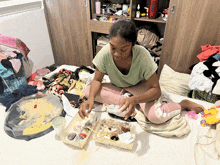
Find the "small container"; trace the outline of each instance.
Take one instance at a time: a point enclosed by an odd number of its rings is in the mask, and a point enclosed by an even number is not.
[[[67,139],[71,141],[74,140],[77,135],[76,133],[70,133],[72,134],[68,134]]]
[[[138,4],[136,12],[136,18],[140,18],[140,4]]]
[[[100,14],[101,12],[101,2],[98,0],[95,2],[95,4],[96,14]]]
[[[52,125],[56,132],[56,136],[57,134],[58,138],[64,129],[66,125],[66,121],[65,117],[56,117],[56,118],[52,120]]]
[[[81,132],[79,136],[81,139],[85,139],[87,137],[87,133],[88,134],[90,130],[88,128],[84,128],[82,132],[82,134]]]

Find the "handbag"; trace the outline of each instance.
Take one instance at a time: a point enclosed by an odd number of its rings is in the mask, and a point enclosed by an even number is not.
[[[0,103],[1,101],[1,100],[9,94],[14,93],[12,92],[20,87],[20,85],[24,85],[27,84],[26,76],[25,75],[25,71],[22,58],[23,56],[23,55],[19,53],[17,57],[21,61],[21,65],[20,70],[16,73],[15,73],[10,76],[5,78],[1,77],[0,78],[1,83],[2,81],[2,86],[0,88],[1,88],[0,91],[3,91],[0,94]]]

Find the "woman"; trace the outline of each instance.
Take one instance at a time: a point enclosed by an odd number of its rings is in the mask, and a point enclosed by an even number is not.
[[[113,24],[110,30],[110,43],[103,47],[96,56],[93,61],[94,65],[96,66],[95,75],[91,85],[86,88],[85,96],[89,99],[81,105],[79,110],[79,114],[81,118],[87,117],[93,107],[95,101],[102,103],[105,103],[119,105],[120,112],[125,111],[124,116],[125,121],[129,117],[134,118],[136,114],[136,109],[140,110],[145,116],[147,121],[158,124],[162,123],[179,114],[181,110],[187,109],[188,110],[194,110],[198,113],[205,109],[204,107],[188,100],[183,100],[180,104],[172,102],[164,104],[161,98],[161,91],[156,73],[157,67],[150,54],[145,48],[139,45],[135,45],[137,38],[137,31],[134,23],[126,20],[120,20]],[[112,83],[102,83],[102,80],[106,73],[109,77]],[[126,97],[125,93],[131,94],[131,97]]]

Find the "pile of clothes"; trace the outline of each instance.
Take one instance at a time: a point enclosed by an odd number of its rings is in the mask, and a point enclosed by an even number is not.
[[[94,70],[84,66],[81,66],[75,70],[69,70],[65,68],[59,68],[57,73],[56,70],[51,74],[45,75],[42,79],[43,83],[46,88],[47,92],[58,97],[62,100],[62,94],[67,93],[77,95],[80,97],[79,103],[81,103],[86,99],[84,96],[84,89],[89,78],[90,77],[91,77],[94,72]]]
[[[201,52],[197,57],[199,58],[200,62],[190,67],[191,71],[192,69],[190,76],[191,79],[188,85],[191,90],[201,91],[205,91],[205,92],[217,95],[220,95],[220,46],[212,46],[209,44],[205,46],[201,46],[202,50],[202,54]]]
[[[27,56],[30,51],[28,47],[20,39],[6,36],[0,34],[0,95],[5,96],[6,92],[7,94],[10,88],[11,93],[14,90],[18,89],[20,85],[25,84],[26,84],[25,72],[24,71],[23,65],[25,62],[28,63],[28,58]],[[16,82],[11,83],[15,85],[11,86],[10,81],[15,77],[20,79]]]

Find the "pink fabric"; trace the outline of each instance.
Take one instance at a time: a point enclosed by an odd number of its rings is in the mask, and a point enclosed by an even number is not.
[[[200,62],[201,62],[207,59],[211,56],[217,53],[220,53],[220,46],[212,46],[209,44],[208,44],[204,46],[201,46],[202,51],[203,52],[196,56],[199,58]]]
[[[21,65],[21,61],[18,59],[12,59],[8,60],[10,61],[13,67],[13,69],[14,69],[17,74],[20,69]]]
[[[190,112],[186,112],[186,115],[190,118],[196,120],[198,117],[195,111],[188,111]]]
[[[13,52],[4,52],[4,53],[8,58],[12,58],[17,57],[17,54]]]
[[[122,89],[112,85],[113,84],[107,83],[103,83],[102,86],[101,91],[99,91],[97,96],[96,97],[96,101],[98,102],[110,104],[119,105],[120,103],[124,98],[124,96],[122,96],[121,91]],[[88,99],[90,89],[90,85],[86,87],[85,91],[85,95]]]
[[[28,85],[37,86],[36,89],[39,90],[44,90],[45,88],[45,87],[42,81],[40,80],[36,80],[38,81],[30,81],[29,80]]]
[[[6,59],[7,59],[7,56],[4,54],[0,52],[0,63],[1,61],[1,60]]]
[[[11,46],[11,47],[19,49],[25,56],[28,61],[28,57],[27,56],[30,51],[29,49],[24,42],[23,43],[20,39],[12,37],[6,36],[0,34],[0,43],[6,45]]]
[[[41,76],[41,78],[48,74],[49,72],[50,74],[50,70],[46,68],[40,68],[42,69],[38,69],[36,72],[38,76]]]
[[[123,89],[115,86],[110,83],[102,83],[102,85],[101,89],[98,93],[95,99],[95,101],[102,103],[112,104],[119,105],[121,101],[125,98],[122,94],[122,91]],[[149,121],[156,124],[160,124],[166,121],[160,121],[155,113],[155,102],[157,102],[157,100],[146,103],[140,103],[140,106],[143,111],[142,113],[147,117]],[[124,89],[134,95],[137,95],[146,92],[149,88],[149,87],[146,81],[143,82],[135,86],[127,88],[124,88]],[[176,110],[180,110],[181,108],[179,104],[178,103],[170,102],[172,103],[163,104],[159,107],[162,112],[169,115],[169,113],[174,111]],[[85,90],[85,95],[88,99],[90,88],[90,86],[87,86]],[[168,120],[173,117],[170,117]]]
[[[163,104],[159,107],[162,114],[166,116],[170,116],[168,117],[170,118],[166,119],[166,121],[170,119],[173,117],[175,117],[170,114],[170,113],[174,111],[177,111],[178,114],[178,112],[181,108],[181,107],[178,103],[172,102],[164,104]],[[163,123],[165,122],[159,119],[158,118],[158,117],[155,112],[155,105],[153,105],[149,110],[145,109],[144,115],[145,113],[146,115],[150,122],[151,121],[152,123],[159,124]]]

